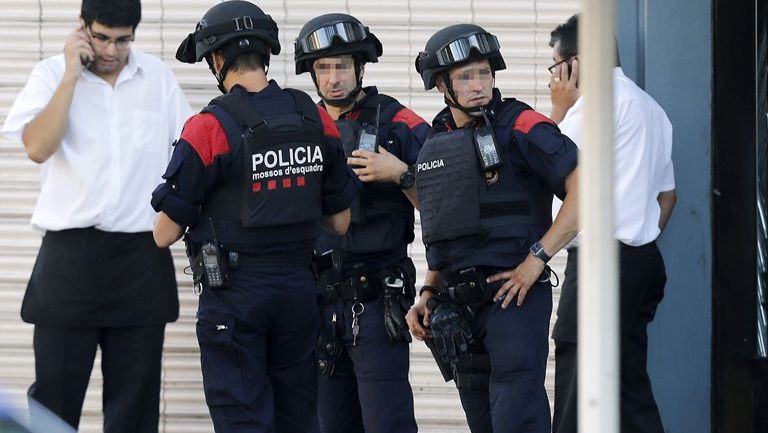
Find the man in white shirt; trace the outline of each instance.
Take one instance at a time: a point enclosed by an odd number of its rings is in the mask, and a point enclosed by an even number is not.
[[[68,36],[61,54],[39,62],[10,110],[2,132],[22,141],[29,158],[41,165],[41,192],[32,217],[32,225],[45,233],[22,305],[22,320],[33,323],[36,379],[28,394],[76,428],[98,346],[102,352],[104,432],[157,432],[161,362],[165,324],[178,318],[178,298],[173,264],[169,250],[157,248],[151,235],[154,214],[148,199],[169,161],[173,140],[192,111],[169,68],[160,59],[131,48],[141,13],[140,0],[82,0],[80,26]]]
[[[672,127],[664,111],[650,96],[624,75],[618,64],[614,70],[614,124],[615,130],[614,155],[615,237],[620,243],[620,279],[621,433],[663,433],[663,428],[647,372],[647,326],[653,319],[658,305],[663,297],[666,275],[663,260],[654,241],[666,225],[676,201],[673,165],[671,160],[672,140]],[[577,372],[576,363],[577,341],[577,287],[578,237],[570,244],[563,288],[557,312],[558,316],[553,332],[556,348],[555,404],[553,426],[553,433],[575,433],[577,428]],[[581,129],[583,103],[578,86],[578,16],[574,16],[551,32],[550,46],[554,49],[551,81],[552,117],[563,132],[581,147]]]

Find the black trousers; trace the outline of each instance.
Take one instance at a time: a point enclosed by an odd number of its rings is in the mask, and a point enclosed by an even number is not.
[[[36,380],[29,389],[28,395],[50,410],[76,429],[79,423],[84,399],[98,346],[102,351],[104,433],[152,433],[158,430],[161,363],[165,324],[137,327],[105,328],[72,328],[35,325],[33,341],[35,360]],[[35,417],[33,412],[31,418],[34,424]]]
[[[621,433],[664,433],[657,405],[654,399],[647,370],[647,350],[648,346],[647,327],[654,317],[658,305],[663,298],[666,275],[663,260],[656,244],[653,242],[639,247],[620,245],[620,400]],[[577,433],[577,284],[578,250],[569,251],[562,294],[557,312],[558,318],[553,332],[556,348],[555,397],[553,427],[553,433]]]

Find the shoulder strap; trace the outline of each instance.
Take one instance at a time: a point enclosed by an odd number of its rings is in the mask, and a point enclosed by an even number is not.
[[[530,106],[513,98],[505,98],[500,105],[499,112],[496,122],[501,125],[514,125],[519,115],[527,110],[534,110]]]
[[[305,119],[317,124],[322,128],[322,122],[316,105],[310,96],[306,92],[291,88],[285,88],[284,90],[288,92],[293,98],[298,111]]]
[[[378,93],[368,97],[361,106],[361,114],[358,120],[369,123],[374,123],[376,119],[377,108],[379,113],[379,123],[382,124],[389,123],[400,110],[403,106],[393,97],[383,94]]]

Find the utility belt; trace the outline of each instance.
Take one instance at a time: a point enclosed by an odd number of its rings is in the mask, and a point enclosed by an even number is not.
[[[361,303],[376,300],[383,291],[389,282],[391,287],[397,287],[402,288],[405,279],[413,278],[404,270],[396,266],[370,271],[364,263],[360,263],[353,266],[352,272],[339,281],[328,282],[333,272],[327,272],[320,276],[317,283],[317,296],[319,305],[330,305],[340,301],[354,300]]]
[[[219,289],[224,288],[228,285],[230,271],[242,266],[257,265],[291,265],[303,267],[309,267],[312,260],[311,254],[276,254],[262,255],[250,254],[227,250],[224,246],[217,241],[212,241],[201,243],[192,241],[188,233],[185,233],[184,238],[187,256],[190,262],[190,266],[184,270],[185,274],[193,276],[193,290],[196,295],[200,295],[204,289]]]
[[[496,293],[504,283],[504,280],[488,283],[486,279],[497,272],[488,272],[476,267],[472,267],[458,271],[446,279],[449,283],[440,288],[439,293],[442,296],[446,296],[460,305],[469,307],[470,310],[474,312],[480,307],[493,302]],[[547,264],[537,280],[537,283],[548,282],[553,275],[557,280],[557,276]]]

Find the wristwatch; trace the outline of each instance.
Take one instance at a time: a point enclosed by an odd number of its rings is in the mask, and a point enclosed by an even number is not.
[[[406,171],[401,174],[399,181],[399,187],[402,189],[408,189],[414,186],[415,182],[415,176],[413,166],[409,165]]]
[[[548,255],[539,241],[533,243],[529,249],[532,255],[540,259],[545,263],[548,263],[552,258]]]

